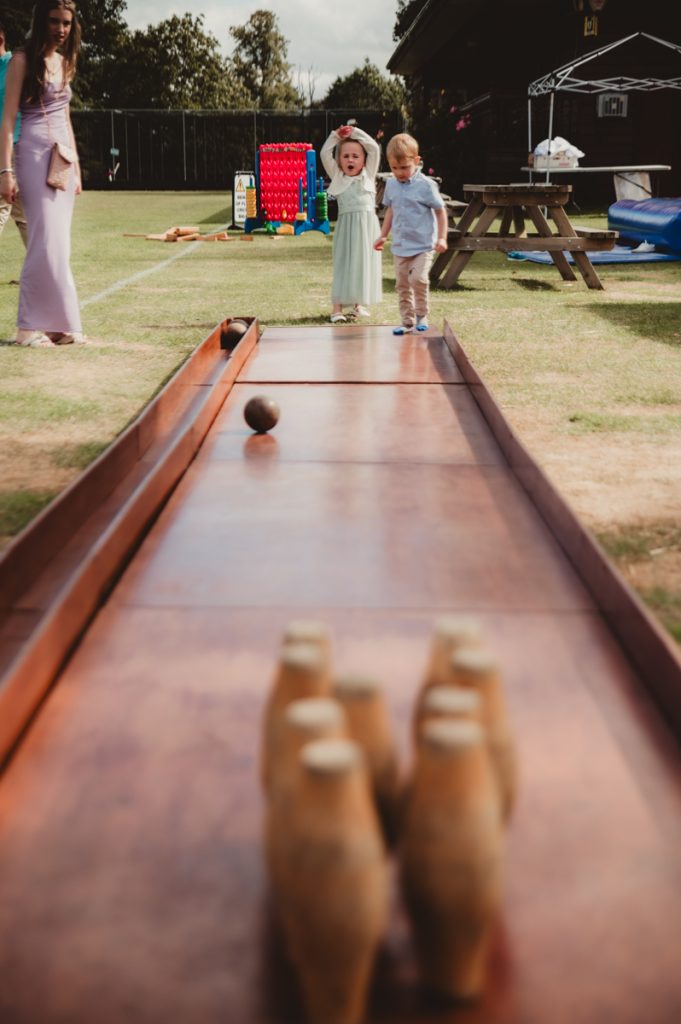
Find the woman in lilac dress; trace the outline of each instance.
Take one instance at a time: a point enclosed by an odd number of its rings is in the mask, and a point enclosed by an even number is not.
[[[18,185],[23,200],[28,226],[28,246],[20,283],[17,344],[33,347],[83,342],[79,305],[70,265],[71,223],[75,196],[82,190],[78,161],[73,164],[65,192],[46,184],[52,149],[56,141],[76,150],[69,112],[70,90],[80,43],[80,28],[76,15],[74,0],[38,0],[34,8],[31,29],[26,45],[15,52],[8,69],[3,117],[0,135],[0,194],[11,204]],[[18,110],[21,114],[21,127],[15,155],[16,182],[12,172],[12,139]]]

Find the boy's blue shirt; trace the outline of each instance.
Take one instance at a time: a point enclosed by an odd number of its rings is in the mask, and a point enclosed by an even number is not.
[[[435,182],[418,170],[406,181],[401,183],[394,177],[388,178],[382,204],[393,209],[392,234],[392,253],[398,256],[411,256],[433,250],[437,235],[437,227],[434,210],[445,206]]]
[[[12,55],[11,52],[7,52],[0,56],[0,120],[4,106],[5,90],[6,77],[9,63]],[[20,115],[17,116],[13,139],[14,143],[18,141],[20,129]]]

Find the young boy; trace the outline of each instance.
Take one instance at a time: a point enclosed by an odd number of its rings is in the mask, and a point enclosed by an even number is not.
[[[9,203],[0,194],[0,235],[10,215],[15,222],[19,231],[25,247],[27,246],[27,226],[21,200],[18,191],[13,203]],[[12,53],[6,50],[6,41],[4,25],[0,22],[0,123],[2,119],[5,91],[5,82]],[[19,133],[20,117],[17,116],[13,139],[14,145],[18,141]],[[7,174],[12,168],[5,168],[0,170],[0,174]]]
[[[429,306],[429,273],[434,251],[443,252],[447,250],[447,217],[442,198],[435,182],[419,171],[419,154],[418,143],[412,136],[402,133],[392,137],[387,146],[387,158],[393,177],[387,181],[382,203],[387,207],[381,232],[374,245],[375,250],[382,250],[386,239],[391,230],[393,235],[392,249],[396,275],[396,283],[402,326],[395,329],[393,333],[401,334],[427,330]]]

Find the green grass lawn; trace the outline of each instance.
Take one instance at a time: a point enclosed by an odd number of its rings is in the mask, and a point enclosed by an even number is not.
[[[262,324],[302,325],[325,322],[329,313],[331,239],[315,231],[295,238],[259,235],[251,242],[165,244],[124,236],[125,232],[158,232],[176,224],[197,224],[203,232],[225,227],[231,220],[231,198],[222,193],[171,193],[85,192],[78,201],[74,220],[72,265],[83,309],[84,331],[96,341],[92,346],[34,350],[0,344],[0,534],[7,540],[123,430],[199,342],[224,316],[258,316]],[[586,517],[607,533],[607,512],[581,504],[579,482],[562,473],[562,460],[578,460],[583,449],[607,459],[622,449],[631,450],[634,464],[659,460],[660,475],[681,452],[681,262],[599,267],[606,291],[589,291],[582,282],[564,283],[554,268],[507,260],[501,253],[483,253],[473,257],[454,291],[433,291],[431,321],[439,326],[446,317],[521,435]],[[9,222],[1,238],[0,338],[13,339],[19,278],[23,251],[16,228]],[[384,299],[370,322],[397,322],[392,259],[384,254]],[[580,224],[605,226],[604,214],[572,214]],[[613,497],[612,514],[619,530],[627,529],[626,517]]]

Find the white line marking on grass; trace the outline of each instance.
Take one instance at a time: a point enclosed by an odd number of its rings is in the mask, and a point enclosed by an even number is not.
[[[134,283],[164,268],[193,251],[203,243],[196,241],[192,243],[175,243],[182,245],[182,249],[170,257],[153,266],[139,272],[110,286],[99,293],[80,302],[80,308],[82,309],[105,298],[129,285]],[[216,232],[227,230],[227,227],[215,228]]]
[[[182,243],[183,249],[169,258],[151,267],[141,271],[108,287],[99,293],[80,302],[80,308],[82,309],[105,298],[129,285],[138,281],[162,269],[178,259],[183,257],[200,243],[196,242],[192,243]]]

